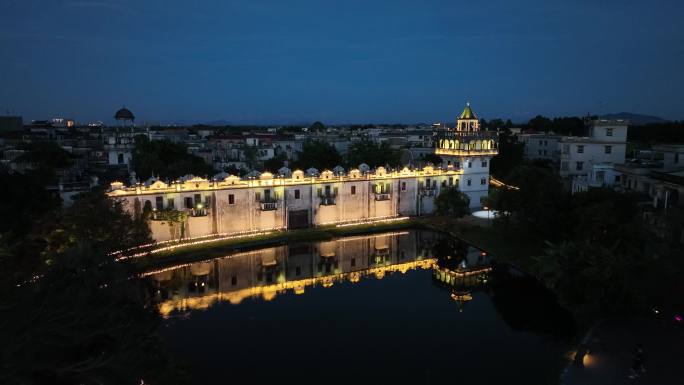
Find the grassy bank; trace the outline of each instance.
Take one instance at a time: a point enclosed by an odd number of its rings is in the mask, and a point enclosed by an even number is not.
[[[489,253],[499,261],[513,264],[524,270],[529,270],[532,262],[531,256],[538,255],[542,252],[544,245],[540,240],[520,232],[513,228],[506,229],[496,226],[491,226],[487,220],[478,220],[471,217],[458,219],[447,217],[429,217],[416,220],[422,228],[447,233]]]

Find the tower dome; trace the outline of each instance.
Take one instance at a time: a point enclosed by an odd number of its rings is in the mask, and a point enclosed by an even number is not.
[[[135,118],[134,114],[124,106],[116,112],[114,118],[118,121],[129,121],[133,122]]]

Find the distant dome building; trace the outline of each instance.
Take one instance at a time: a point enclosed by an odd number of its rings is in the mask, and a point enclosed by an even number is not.
[[[115,113],[114,117],[116,121],[120,123],[125,125],[128,121],[131,124],[133,124],[135,117],[133,113],[124,106]]]

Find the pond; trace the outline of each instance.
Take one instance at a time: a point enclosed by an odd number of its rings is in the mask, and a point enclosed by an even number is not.
[[[232,254],[218,259],[172,267],[149,273],[156,285],[155,293],[165,320],[163,336],[172,352],[187,366],[194,384],[334,383],[392,383],[396,384],[485,383],[516,383],[535,384],[556,383],[567,352],[567,338],[573,334],[573,320],[536,281],[508,266],[493,263],[486,253],[457,240],[426,231],[405,231],[345,238],[324,242],[300,243]]]

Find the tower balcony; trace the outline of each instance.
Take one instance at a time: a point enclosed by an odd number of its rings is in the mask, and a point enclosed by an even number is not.
[[[375,200],[378,201],[385,201],[390,200],[390,194],[388,193],[375,193]]]
[[[278,203],[276,199],[275,198],[272,198],[268,199],[263,199],[259,201],[259,209],[262,211],[273,211],[278,209]]]
[[[438,134],[437,145],[435,151],[435,155],[458,156],[494,156],[498,154],[498,143],[496,133],[477,131],[464,132],[458,131],[446,131]]]
[[[325,196],[321,196],[321,200],[320,204],[324,206],[327,206],[336,205],[336,196],[334,195],[327,195]]]

